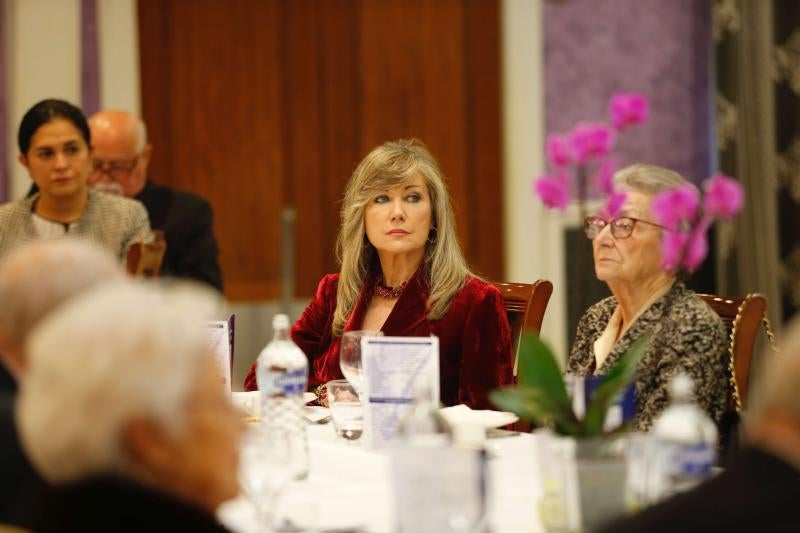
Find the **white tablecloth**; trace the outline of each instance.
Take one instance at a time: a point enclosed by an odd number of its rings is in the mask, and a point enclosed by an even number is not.
[[[332,424],[308,426],[310,457],[309,479],[296,485],[308,497],[309,513],[314,513],[320,530],[361,526],[370,533],[386,533],[394,531],[395,518],[388,457],[379,451],[368,450],[359,443],[348,443],[336,439]],[[487,440],[487,448],[490,452],[488,505],[491,530],[498,533],[537,532],[542,531],[538,518],[537,503],[541,489],[539,485],[539,470],[536,457],[536,436],[528,434]],[[223,505],[219,511],[219,518],[227,527],[238,533],[255,533],[261,531],[258,526],[254,507],[246,497],[240,497]]]

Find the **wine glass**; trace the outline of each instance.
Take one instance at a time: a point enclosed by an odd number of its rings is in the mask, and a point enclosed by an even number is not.
[[[361,397],[364,390],[364,377],[362,368],[361,345],[361,339],[365,337],[384,336],[381,331],[357,330],[345,332],[342,336],[340,347],[340,368],[347,381],[352,385],[359,397]]]
[[[276,516],[276,507],[282,493],[294,478],[295,472],[290,465],[289,456],[290,439],[286,433],[278,429],[273,429],[268,435],[261,425],[250,427],[243,437],[241,445],[241,458],[239,472],[239,481],[244,493],[255,506],[260,531],[272,532],[271,525]]]

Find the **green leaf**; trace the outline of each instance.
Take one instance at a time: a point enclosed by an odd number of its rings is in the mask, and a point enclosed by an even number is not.
[[[580,422],[575,416],[570,403],[562,401],[550,395],[543,390],[524,387],[496,390],[490,393],[490,400],[501,409],[513,412],[521,418],[535,421],[539,425],[553,425],[558,433],[569,435],[576,435],[580,429]]]
[[[537,333],[532,331],[524,331],[519,351],[519,381],[521,388],[539,389],[544,391],[559,402],[570,405],[569,397],[564,382],[561,371],[555,358],[551,351],[539,338]]]
[[[598,387],[590,399],[587,407],[586,414],[582,422],[581,434],[586,437],[603,433],[603,425],[609,408],[617,398],[625,389],[632,380],[639,362],[648,348],[650,339],[649,335],[644,335],[635,341],[602,379]]]

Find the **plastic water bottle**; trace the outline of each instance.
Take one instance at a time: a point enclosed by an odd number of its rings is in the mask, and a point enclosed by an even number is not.
[[[286,314],[277,314],[273,320],[274,337],[260,353],[257,365],[257,380],[261,397],[261,410],[265,444],[273,452],[282,456],[291,478],[300,479],[307,475],[309,462],[307,438],[305,427],[303,394],[307,386],[308,372],[308,361],[305,355],[291,339],[289,333],[290,321]]]
[[[671,404],[656,420],[653,427],[653,463],[650,476],[651,485],[650,496],[651,502],[663,499],[675,493],[690,489],[709,477],[716,458],[717,429],[712,420],[693,401],[693,382],[688,375],[681,373],[672,378],[670,385]]]

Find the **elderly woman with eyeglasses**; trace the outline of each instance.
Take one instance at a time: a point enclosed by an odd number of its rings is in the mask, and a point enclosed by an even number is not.
[[[640,430],[649,430],[655,419],[669,403],[668,382],[679,372],[687,372],[694,381],[695,401],[717,422],[721,421],[728,395],[728,356],[725,329],[719,316],[681,282],[680,272],[661,270],[661,236],[665,228],[654,222],[650,210],[651,201],[657,193],[688,183],[682,176],[668,169],[639,163],[619,171],[614,177],[616,186],[626,193],[626,200],[620,214],[613,221],[597,216],[587,218],[584,226],[587,237],[592,240],[595,271],[598,279],[605,282],[613,295],[590,307],[579,321],[576,337],[567,364],[567,373],[585,377],[605,374],[637,338],[651,334],[650,346],[639,364],[636,382],[637,408],[633,426]]]

